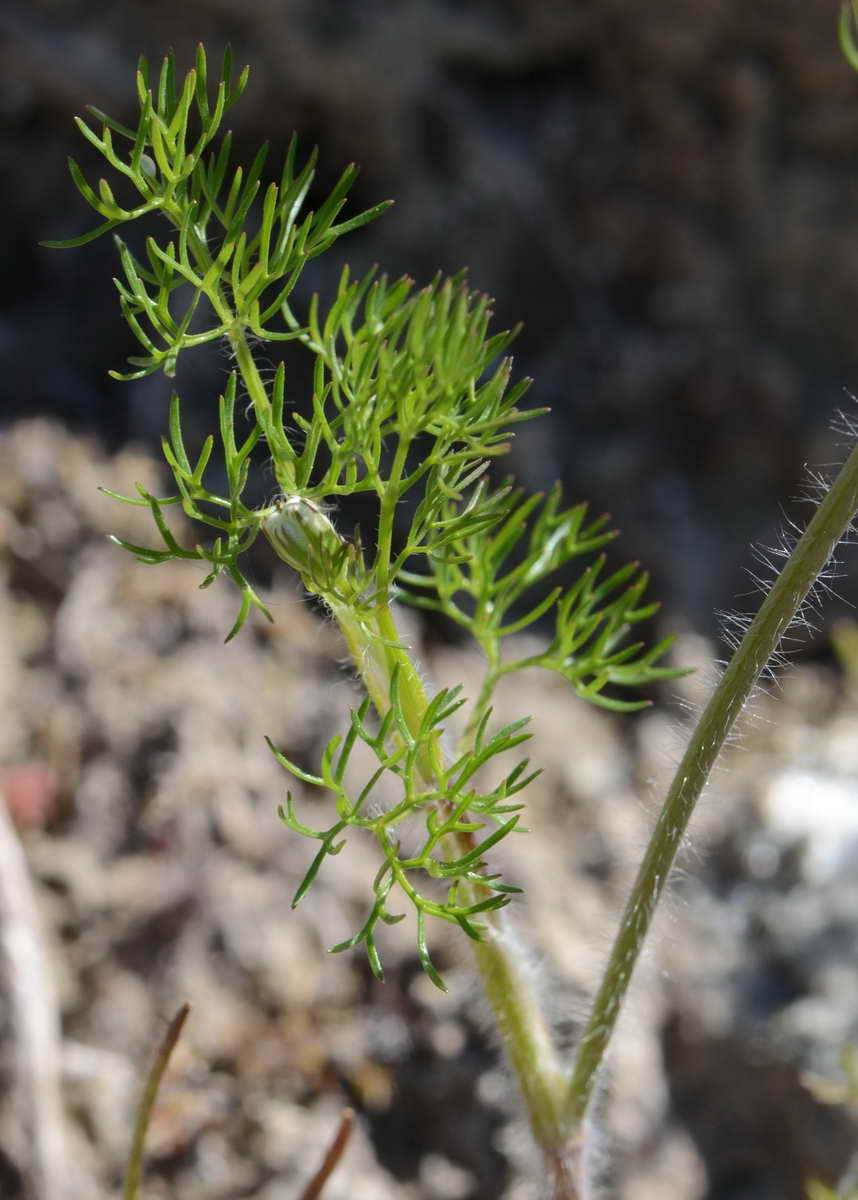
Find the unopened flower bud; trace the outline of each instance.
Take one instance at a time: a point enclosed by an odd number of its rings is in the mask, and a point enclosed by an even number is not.
[[[331,521],[322,508],[315,501],[296,495],[282,496],[262,523],[262,529],[279,557],[300,573],[308,590],[322,594],[347,590],[355,554],[353,546],[337,533]]]

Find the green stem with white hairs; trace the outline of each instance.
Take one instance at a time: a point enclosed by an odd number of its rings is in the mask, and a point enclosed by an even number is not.
[[[403,643],[389,602],[379,597],[374,607],[357,612],[354,605],[315,582],[343,542],[326,516],[314,506],[297,501],[293,507],[274,512],[264,527],[274,549],[304,576],[305,585],[324,600],[340,628],[351,657],[380,719],[385,718],[392,703],[392,680],[396,677],[399,703],[411,735],[416,737],[421,729],[430,701],[409,647]],[[500,913],[489,911],[483,916],[481,940],[472,942],[475,963],[504,1046],[517,1079],[534,1137],[549,1159],[555,1159],[566,1140],[568,1119],[563,1112],[566,1081],[525,957]],[[433,738],[417,762],[423,787],[428,791],[444,783],[447,770],[439,738]],[[444,859],[454,859],[473,850],[473,838],[467,833],[445,835]],[[477,903],[491,893],[478,882],[466,882],[461,891],[466,903]],[[390,547],[390,532],[378,542]],[[397,880],[408,890],[402,874]]]
[[[725,741],[764,670],[858,511],[858,446],[844,464],[751,623],[698,722],[672,782],[623,913],[619,929],[578,1050],[567,1101],[575,1124],[583,1120],[637,961],[652,920],[692,814]]]
[[[568,1137],[568,1118],[563,1114],[567,1077],[559,1061],[552,1036],[544,1015],[527,959],[513,937],[503,913],[488,912],[484,917],[482,940],[471,942],[474,961],[504,1047],[517,1080],[534,1137],[547,1156],[555,1156]],[[389,685],[394,666],[399,668],[402,702],[413,730],[419,729],[429,700],[408,648],[401,643],[390,606],[384,605],[377,614],[377,631],[385,636],[385,642],[369,636],[364,626],[347,609],[333,601],[328,604],[339,625],[355,665],[379,715],[383,717],[389,705]],[[459,844],[449,849],[449,858],[467,849],[467,835],[450,835]],[[468,885],[468,900],[479,899],[479,885]],[[426,770],[444,769],[440,760]]]

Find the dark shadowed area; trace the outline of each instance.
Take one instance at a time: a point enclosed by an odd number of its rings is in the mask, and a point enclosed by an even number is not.
[[[70,120],[91,102],[121,119],[132,115],[132,72],[141,50],[155,63],[170,47],[188,67],[201,39],[216,59],[226,41],[252,69],[251,86],[232,120],[240,159],[268,140],[276,163],[292,132],[321,148],[320,192],[350,160],[363,165],[354,210],[391,196],[397,207],[307,274],[305,290],[330,291],[345,259],[360,273],[373,263],[426,282],[437,271],[469,269],[473,284],[494,296],[500,324],[526,323],[516,350],[520,371],[537,379],[533,402],[552,406],[551,420],[521,432],[514,469],[531,487],[562,478],[570,494],[613,512],[626,533],[627,547],[651,566],[675,608],[701,628],[740,585],[738,566],[749,541],[768,538],[776,505],[797,494],[803,463],[832,459],[827,420],[858,378],[852,317],[858,286],[858,232],[855,225],[858,82],[836,46],[836,3],[653,0],[644,10],[626,0],[498,0],[494,2],[291,0],[280,2],[58,4],[37,1],[0,10],[0,55],[3,83],[0,177],[7,227],[0,347],[9,413],[52,413],[76,429],[95,430],[113,446],[134,440],[157,446],[165,413],[163,380],[118,387],[105,374],[135,347],[116,310],[110,239],[65,255],[38,249],[38,239],[82,233],[92,219],[65,172],[68,153],[95,164]],[[188,361],[178,382],[186,404],[207,413],[228,362]]]

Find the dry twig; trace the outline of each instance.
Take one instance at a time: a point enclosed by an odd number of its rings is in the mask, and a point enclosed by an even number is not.
[[[310,1181],[301,1196],[300,1200],[317,1200],[321,1197],[324,1186],[338,1164],[345,1150],[351,1135],[354,1123],[354,1111],[350,1108],[345,1108],[342,1113],[339,1127],[332,1143],[327,1152],[319,1169]]]

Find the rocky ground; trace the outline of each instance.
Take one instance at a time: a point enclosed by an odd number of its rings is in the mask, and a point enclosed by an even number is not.
[[[346,1103],[357,1110],[357,1134],[326,1194],[332,1200],[525,1200],[540,1194],[516,1109],[455,931],[433,930],[435,955],[451,986],[442,996],[420,972],[408,921],[385,933],[386,983],[375,982],[359,952],[330,956],[325,949],[357,928],[375,869],[370,848],[356,842],[320,876],[313,894],[293,913],[289,900],[308,863],[309,847],[276,821],[287,781],[264,745],[263,734],[310,767],[356,695],[336,665],[340,644],[284,575],[265,585],[276,623],[256,623],[225,647],[236,598],[218,585],[201,593],[193,566],[143,567],[105,540],[105,530],[146,540],[148,516],[102,497],[98,485],[124,491],[155,472],[146,456],[128,451],[112,456],[44,421],[18,423],[0,435],[0,691],[0,786],[5,801],[0,878],[0,1196],[98,1200],[117,1195],[142,1071],[169,1018],[184,1001],[192,1008],[150,1132],[145,1196],[192,1200],[295,1199],[318,1164]],[[839,1049],[858,1034],[858,875],[856,691],[846,672],[799,664],[772,696],[764,695],[704,803],[623,1024],[602,1106],[606,1195],[636,1200],[800,1200],[805,1175],[837,1176],[857,1143],[849,1114],[816,1101],[803,1082],[806,1071],[836,1077]],[[528,794],[528,834],[504,843],[504,870],[526,892],[513,917],[543,979],[562,1037],[572,1039],[681,736],[681,711],[662,703],[633,720],[589,709],[553,681],[534,676],[502,696],[503,716],[536,715],[531,755],[546,771]],[[427,669],[439,683],[475,684],[479,663],[467,652],[435,643],[423,646]],[[679,641],[681,660],[707,666],[712,648],[690,634]],[[692,706],[706,687],[700,675],[678,686]],[[321,803],[298,786],[295,800],[308,815]]]

